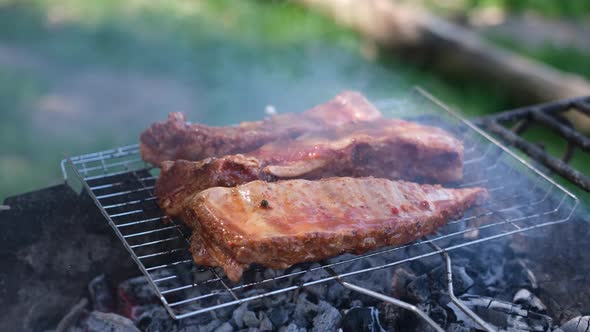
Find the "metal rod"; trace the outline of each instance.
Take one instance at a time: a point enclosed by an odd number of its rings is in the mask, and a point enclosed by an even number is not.
[[[452,268],[450,256],[447,251],[443,250],[441,253],[445,260],[447,280],[448,292],[452,302],[483,329],[488,332],[497,332],[498,330],[490,325],[469,308],[460,300],[455,296],[454,292],[452,272]]]
[[[400,300],[371,290],[345,281],[332,269],[326,266],[326,270],[344,287],[377,299],[382,301],[387,302],[407,310],[411,311],[416,314],[438,332],[443,332],[446,331],[435,322],[425,313],[416,306]]]
[[[387,296],[359,286],[352,284],[348,282],[337,279],[340,283],[342,285],[347,288],[360,293],[373,297],[382,301],[387,302],[413,312],[416,314],[438,332],[443,332],[446,331],[442,328],[435,322],[425,313],[416,306],[392,297]]]

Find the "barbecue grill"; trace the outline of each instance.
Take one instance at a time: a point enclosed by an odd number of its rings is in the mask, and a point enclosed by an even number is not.
[[[431,257],[440,256],[440,263],[446,270],[446,282],[449,295],[456,306],[486,331],[495,330],[453,295],[452,262],[448,252],[464,247],[572,220],[579,203],[576,196],[477,126],[461,117],[418,87],[407,98],[381,101],[375,103],[385,116],[407,119],[444,128],[463,140],[465,148],[464,177],[455,187],[484,186],[490,191],[491,199],[484,205],[468,210],[461,219],[451,221],[436,233],[404,246],[382,249],[363,255],[344,255],[322,262],[299,264],[285,270],[273,270],[255,266],[245,272],[241,283],[235,283],[227,279],[220,268],[202,267],[194,264],[187,249],[189,232],[182,224],[165,216],[157,205],[152,190],[159,171],[141,160],[138,144],[69,158],[62,161],[63,175],[70,182],[79,182],[92,198],[138,266],[170,315],[177,320],[218,309],[334,280],[347,288],[413,311],[439,332],[444,330],[414,305],[351,283],[347,278],[365,273]],[[575,146],[588,150],[588,139],[574,132],[562,121],[558,121],[560,112],[574,106],[587,113],[590,99],[580,99],[515,111],[479,120],[478,124],[541,161],[548,167],[586,189],[590,188],[588,179],[565,164]],[[538,147],[530,144],[517,135],[525,130],[529,121],[538,121],[557,131],[571,142],[570,152],[562,161],[549,156]],[[505,121],[520,120],[516,131],[511,131],[502,126]],[[372,265],[366,267],[358,263],[371,258]]]

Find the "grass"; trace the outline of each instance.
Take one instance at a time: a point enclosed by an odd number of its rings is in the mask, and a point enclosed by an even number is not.
[[[531,59],[539,61],[566,72],[574,73],[590,79],[590,54],[576,48],[568,47],[558,47],[548,43],[544,44],[539,47],[525,46],[505,36],[489,36],[491,41],[500,46],[511,50]]]
[[[577,19],[590,19],[590,2],[586,0],[465,0],[461,2],[461,6],[469,10],[491,7],[500,8],[508,12],[520,13],[525,12],[531,12],[550,17],[565,17]]]

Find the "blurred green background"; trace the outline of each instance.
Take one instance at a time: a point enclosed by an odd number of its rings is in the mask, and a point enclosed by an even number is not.
[[[229,124],[262,118],[266,105],[274,105],[279,112],[300,111],[329,98],[343,89],[359,89],[372,98],[389,98],[404,95],[414,85],[421,85],[437,97],[470,117],[481,115],[517,106],[507,98],[503,87],[487,82],[446,79],[427,68],[379,51],[352,32],[339,27],[330,20],[288,1],[170,0],[96,0],[0,0],[0,183],[0,203],[5,197],[59,182],[61,178],[59,162],[65,155],[75,155],[137,142],[140,132],[152,122],[163,120],[170,111],[185,111],[191,121],[215,125]],[[465,1],[422,2],[435,12],[452,17],[459,10],[467,15],[492,8],[517,15],[529,12],[542,17],[588,24],[590,1],[552,1],[465,0]],[[561,69],[590,77],[590,62],[586,52],[575,48],[542,44],[529,48],[507,37],[488,35],[493,42]]]

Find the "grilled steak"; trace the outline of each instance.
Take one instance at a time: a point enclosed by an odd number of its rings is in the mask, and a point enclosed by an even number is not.
[[[206,158],[251,151],[266,143],[285,138],[294,138],[306,132],[322,130],[360,121],[371,121],[380,117],[380,112],[358,92],[344,91],[331,100],[327,102],[300,114],[289,113],[277,115],[265,120],[253,122],[244,122],[237,126],[221,127],[214,127],[198,124],[187,124],[182,113],[170,113],[167,122],[154,124],[140,135],[140,149],[143,159],[159,167],[162,161],[183,159],[188,160],[200,160]]]
[[[421,185],[414,183],[372,178],[344,178],[321,179],[317,181],[291,180],[272,183],[256,181],[232,188],[216,187],[205,190],[195,195],[182,214],[183,221],[193,228],[193,256],[198,263],[223,267],[229,279],[236,282],[240,280],[244,268],[254,263],[277,269],[283,269],[300,262],[320,260],[348,252],[359,254],[379,247],[409,243],[436,230],[450,219],[460,216],[467,208],[487,197],[487,191],[482,188],[446,189],[436,185]]]
[[[190,197],[198,192],[211,187],[230,187],[256,180],[273,181],[292,178],[315,179],[334,176],[350,176],[355,177],[372,176],[393,179],[415,179],[419,178],[440,183],[458,180],[462,178],[463,148],[462,143],[444,130],[407,121],[391,119],[382,119],[378,121],[351,124],[327,131],[304,134],[293,140],[282,140],[265,145],[254,151],[248,153],[207,159],[197,162],[181,161],[162,163],[162,172],[156,184],[154,193],[159,199],[159,204],[171,216],[177,215]]]

